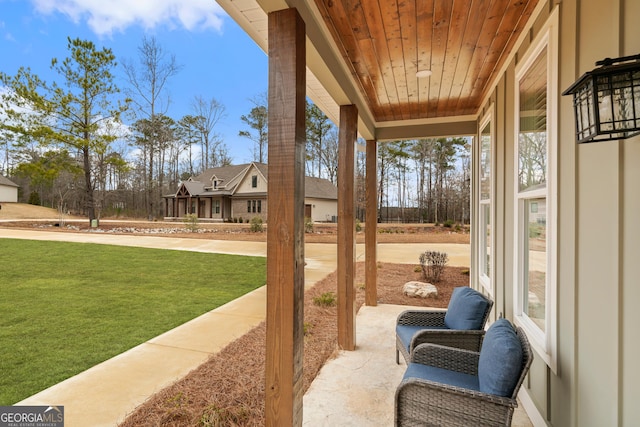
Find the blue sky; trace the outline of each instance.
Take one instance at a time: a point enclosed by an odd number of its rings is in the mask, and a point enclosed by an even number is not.
[[[252,161],[252,141],[238,136],[238,131],[248,129],[239,116],[249,113],[253,105],[251,99],[267,92],[267,56],[213,0],[0,0],[0,71],[13,76],[20,66],[30,67],[32,72],[50,82],[56,74],[50,71],[51,58],[63,59],[68,56],[67,37],[91,40],[99,47],[111,47],[120,65],[124,60],[137,61],[137,49],[144,35],[153,36],[167,53],[173,53],[182,69],[169,83],[168,90],[172,101],[167,114],[177,120],[191,112],[191,104],[196,94],[206,99],[213,97],[226,107],[226,115],[216,129],[226,144],[235,163]],[[116,70],[118,85],[122,88],[127,85],[121,67]]]

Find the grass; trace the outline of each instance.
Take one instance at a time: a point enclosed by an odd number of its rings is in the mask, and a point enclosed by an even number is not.
[[[0,405],[10,405],[131,348],[265,284],[266,276],[266,262],[264,258],[90,244],[0,239],[0,362]]]

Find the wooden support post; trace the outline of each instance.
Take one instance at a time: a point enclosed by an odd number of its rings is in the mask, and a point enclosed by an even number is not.
[[[286,9],[268,14],[269,71],[268,108],[268,161],[269,169],[268,192],[267,282],[265,418],[267,426],[302,426],[303,377],[303,361],[304,253],[304,186],[306,129],[305,124],[306,59],[304,22],[295,9]]]
[[[366,140],[366,200],[365,245],[365,304],[368,306],[377,306],[377,220],[378,216],[377,205],[377,140]]]
[[[356,342],[355,315],[355,289],[354,284],[355,274],[355,146],[357,135],[357,107],[353,105],[340,106],[339,140],[338,155],[338,231],[337,263],[338,343],[339,347],[345,350],[355,350]]]

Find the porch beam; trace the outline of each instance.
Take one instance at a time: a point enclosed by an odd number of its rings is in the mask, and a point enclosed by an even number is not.
[[[368,306],[377,306],[377,220],[378,216],[377,205],[377,140],[366,140],[366,163],[365,194],[366,198],[365,239],[365,304]]]
[[[267,244],[267,281],[265,417],[267,426],[302,426],[303,377],[302,373],[303,361],[304,251],[304,170],[306,133],[305,118],[306,67],[305,62],[305,29],[304,22],[295,9],[285,9],[268,14],[269,65],[268,112],[268,153],[269,179],[268,183],[269,205]]]
[[[357,134],[358,111],[356,105],[342,105],[340,109],[338,160],[338,222],[337,231],[338,235],[337,260],[337,283],[338,293],[337,297],[338,309],[337,317],[338,321],[338,346],[345,350],[355,350],[356,341],[355,326],[355,290],[354,285],[355,273],[355,145]]]

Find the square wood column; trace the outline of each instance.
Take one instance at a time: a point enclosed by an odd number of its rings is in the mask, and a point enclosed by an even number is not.
[[[355,307],[355,211],[355,145],[357,137],[357,122],[358,114],[356,105],[342,105],[340,109],[338,160],[338,222],[337,231],[338,235],[337,254],[337,283],[338,293],[337,297],[338,309],[337,315],[338,321],[338,346],[345,350],[355,350],[356,342],[355,317],[356,312]]]
[[[366,194],[365,243],[365,304],[368,306],[377,306],[377,221],[378,217],[377,204],[377,140],[366,140],[366,176],[365,180]]]
[[[268,189],[267,282],[266,383],[265,417],[267,426],[302,426],[303,348],[304,264],[304,169],[306,132],[305,123],[306,59],[304,23],[296,9],[286,9],[268,14],[269,69],[268,112],[268,160],[269,170]]]

